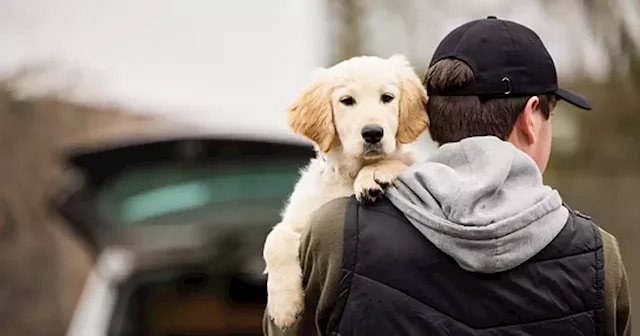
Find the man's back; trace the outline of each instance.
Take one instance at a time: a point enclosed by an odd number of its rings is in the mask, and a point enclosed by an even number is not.
[[[505,335],[529,334],[538,335],[562,334],[567,335],[599,334],[603,326],[604,280],[602,240],[597,227],[586,219],[572,213],[560,234],[538,254],[515,268],[499,273],[480,273],[466,271],[421,235],[387,199],[368,207],[361,207],[354,200],[348,203],[345,222],[345,255],[350,257],[343,260],[343,276],[339,286],[339,296],[333,314],[336,325],[329,324],[328,330],[338,330],[339,335],[366,335],[375,331],[383,335]]]
[[[567,210],[559,199],[548,202],[557,192],[540,187],[542,181],[532,182],[517,173],[525,170],[518,163],[534,165],[512,146],[497,139],[475,138],[440,149],[441,161],[437,155],[430,160],[431,168],[418,165],[402,176],[397,189],[389,194],[389,198],[366,208],[342,198],[321,208],[304,237],[301,252],[307,308],[301,322],[286,334],[328,334],[335,331],[342,335],[395,334],[495,335],[522,334],[541,335],[563,333],[567,334],[622,335],[628,331],[628,296],[624,272],[615,240],[585,218]],[[480,167],[463,162],[466,158],[480,164],[485,160],[474,158],[470,151],[478,142],[511,153],[520,159],[504,156],[503,160],[514,163],[495,178],[505,179],[499,183],[492,179],[473,178],[474,174],[486,175]],[[451,220],[461,213],[444,213],[451,210],[447,200],[472,200],[465,208],[480,211],[479,218],[494,218],[488,222]],[[513,206],[520,208],[505,212],[504,202],[494,200],[516,192],[529,194]],[[565,214],[560,223],[543,221],[553,211]],[[492,150],[482,150],[478,155],[500,161]],[[445,152],[449,149],[467,153],[462,160]],[[452,183],[457,180],[461,186],[437,187],[429,184]],[[559,227],[548,241],[543,233]],[[537,216],[525,217],[532,209],[538,209]],[[476,227],[481,224],[491,230],[483,232]],[[399,197],[407,204],[393,207],[391,203],[400,204]],[[539,174],[534,172],[529,178],[537,179]],[[535,196],[536,189],[545,191]],[[500,213],[507,215],[499,222]],[[428,176],[421,176],[420,172],[428,172]],[[462,218],[474,217],[467,213]]]

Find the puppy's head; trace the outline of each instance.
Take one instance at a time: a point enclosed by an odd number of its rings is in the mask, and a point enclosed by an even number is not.
[[[339,146],[345,155],[367,159],[379,159],[395,151],[399,143],[411,143],[428,127],[428,118],[425,110],[427,98],[425,90],[413,70],[404,56],[397,55],[387,59],[369,56],[356,57],[339,63],[328,69],[319,69],[314,78],[289,110],[289,122],[292,129],[315,143],[320,151],[326,152]]]

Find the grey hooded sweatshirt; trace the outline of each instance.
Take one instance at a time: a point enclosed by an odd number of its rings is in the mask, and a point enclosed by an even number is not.
[[[414,165],[400,177],[397,188],[389,191],[388,198],[426,238],[444,252],[456,260],[461,267],[469,271],[488,273],[500,272],[516,267],[535,255],[550,243],[564,227],[569,215],[558,192],[543,183],[541,173],[532,159],[509,143],[492,136],[468,138],[456,143],[446,144],[424,163]]]

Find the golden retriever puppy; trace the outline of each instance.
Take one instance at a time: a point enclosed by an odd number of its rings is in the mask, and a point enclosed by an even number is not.
[[[413,161],[411,155],[403,149],[403,144],[414,142],[428,126],[429,122],[426,112],[427,95],[418,77],[404,55],[396,55],[386,59],[370,56],[355,57],[337,64],[327,69],[318,69],[311,82],[288,111],[289,125],[296,133],[305,137],[314,143],[317,154],[301,172],[301,176],[294,189],[282,214],[282,221],[273,228],[265,242],[263,253],[266,264],[268,300],[267,311],[278,327],[285,328],[293,324],[304,307],[301,267],[299,259],[299,239],[313,212],[326,202],[335,198],[356,195],[359,201],[372,202],[395,182],[396,177]]]

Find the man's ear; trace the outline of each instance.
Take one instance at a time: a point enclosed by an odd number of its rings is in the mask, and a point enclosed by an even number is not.
[[[420,80],[404,55],[392,55],[388,60],[396,65],[398,79],[400,84],[399,111],[399,123],[396,137],[400,143],[406,144],[416,141],[421,134],[429,127],[429,119],[426,110],[427,98],[427,93]]]
[[[535,117],[535,113],[540,113],[539,109],[540,107],[540,101],[538,97],[534,96],[529,99],[526,104],[522,112],[519,116],[514,127],[514,131],[519,132],[523,136],[525,141],[530,145],[534,143],[537,139],[537,129],[540,127],[539,122]]]
[[[326,75],[326,69],[320,68],[315,72],[311,81],[301,93],[298,98],[288,109],[288,120],[290,128],[296,133],[305,137],[317,145],[320,151],[326,152],[330,149],[335,137],[335,130],[333,122],[333,112],[331,102],[331,93],[333,88],[330,81]]]

